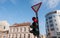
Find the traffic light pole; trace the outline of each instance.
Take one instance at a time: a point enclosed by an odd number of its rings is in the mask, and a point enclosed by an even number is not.
[[[38,21],[37,23],[38,27],[38,33],[39,33],[39,23],[38,17],[38,13],[36,11],[36,17]],[[37,36],[37,38],[40,38],[40,34],[39,34]]]

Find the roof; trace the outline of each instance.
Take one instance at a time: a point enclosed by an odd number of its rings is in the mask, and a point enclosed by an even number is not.
[[[45,17],[51,14],[57,13],[57,11],[52,11],[54,12],[50,12],[45,15]]]
[[[18,24],[16,23],[9,27],[15,27],[24,26],[28,26],[32,23],[28,22],[25,22],[27,23],[22,23]]]

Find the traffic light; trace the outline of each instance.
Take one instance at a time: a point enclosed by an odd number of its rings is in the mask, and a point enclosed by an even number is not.
[[[32,29],[30,32],[34,34],[35,36],[39,34],[38,26],[37,22],[39,21],[34,17],[32,18],[33,22],[31,26],[30,26]]]
[[[38,21],[36,17],[34,17],[32,18],[33,22],[37,23]]]

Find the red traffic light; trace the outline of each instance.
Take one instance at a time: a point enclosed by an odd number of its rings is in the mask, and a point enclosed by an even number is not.
[[[34,17],[31,19],[35,22],[38,22],[38,20]]]

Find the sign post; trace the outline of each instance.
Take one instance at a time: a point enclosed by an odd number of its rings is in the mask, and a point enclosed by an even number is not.
[[[37,38],[40,38],[39,29],[39,24],[38,15],[38,11],[42,3],[43,2],[41,2],[37,4],[32,6],[31,8],[32,8],[36,15],[37,20],[38,22],[37,23],[38,27],[37,30],[38,28],[38,33]]]

